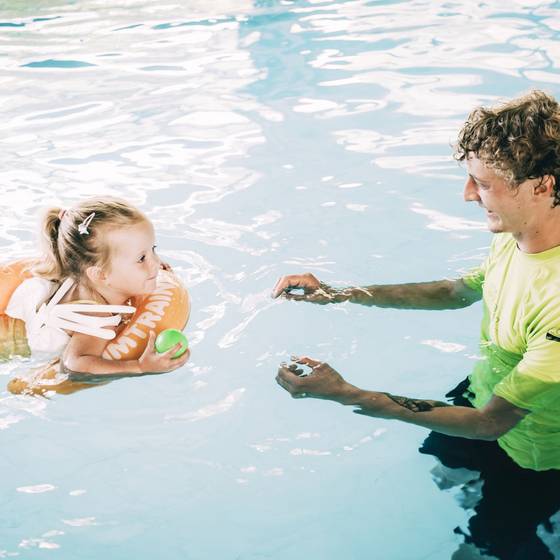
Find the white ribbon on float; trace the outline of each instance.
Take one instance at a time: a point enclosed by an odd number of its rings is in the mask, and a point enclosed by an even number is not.
[[[116,335],[115,331],[109,327],[116,327],[121,322],[121,314],[133,314],[136,310],[134,306],[120,305],[76,303],[59,304],[59,302],[74,284],[74,279],[67,278],[52,298],[48,304],[44,303],[40,306],[33,320],[33,330],[45,327],[53,327],[89,335],[111,341]],[[117,313],[117,315],[105,316],[92,316],[84,313]]]

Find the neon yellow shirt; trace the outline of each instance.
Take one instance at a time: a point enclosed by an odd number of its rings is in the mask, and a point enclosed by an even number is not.
[[[560,246],[535,254],[527,254],[519,250],[511,234],[499,234],[494,237],[489,254],[483,265],[462,278],[468,286],[483,293],[483,318],[481,328],[481,345],[482,359],[476,365],[470,377],[470,388],[475,396],[471,401],[476,408],[482,408],[494,394],[521,408],[531,411],[514,428],[498,439],[498,443],[516,463],[525,468],[537,470],[560,469]]]

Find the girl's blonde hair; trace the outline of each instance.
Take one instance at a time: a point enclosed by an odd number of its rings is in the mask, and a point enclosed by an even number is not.
[[[69,209],[49,208],[45,213],[41,226],[42,256],[33,263],[31,270],[34,275],[55,281],[60,281],[69,277],[79,281],[83,279],[87,268],[91,266],[106,268],[109,264],[111,253],[110,247],[106,241],[106,233],[111,229],[130,226],[149,220],[140,210],[123,200],[110,197],[83,200]]]

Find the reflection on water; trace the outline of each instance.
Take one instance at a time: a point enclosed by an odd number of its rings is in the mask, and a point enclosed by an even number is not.
[[[478,262],[489,242],[482,214],[461,202],[462,172],[450,156],[457,129],[473,105],[513,96],[533,86],[553,91],[558,86],[558,9],[553,1],[511,2],[321,0],[228,0],[155,3],[139,0],[122,2],[41,0],[36,2],[3,2],[0,8],[3,71],[1,81],[0,245],[5,260],[33,254],[38,213],[47,204],[69,205],[80,197],[106,194],[124,197],[143,207],[155,224],[160,253],[185,280],[194,302],[188,333],[193,355],[183,372],[130,380],[52,400],[0,395],[0,432],[5,438],[5,517],[13,521],[2,530],[0,556],[41,554],[41,549],[56,549],[57,558],[97,558],[110,548],[113,558],[149,558],[158,553],[168,558],[362,558],[372,550],[385,559],[449,558],[461,543],[453,528],[466,526],[473,507],[457,508],[452,488],[442,493],[429,480],[433,463],[415,453],[424,432],[394,423],[358,418],[328,403],[290,401],[273,383],[276,365],[294,351],[328,360],[358,385],[438,398],[467,373],[476,354],[479,309],[443,314],[275,303],[267,297],[279,275],[305,269],[336,285],[421,280],[452,276]],[[23,360],[0,365],[4,381],[37,363]],[[51,486],[49,493],[17,491]],[[208,529],[220,524],[220,539]]]

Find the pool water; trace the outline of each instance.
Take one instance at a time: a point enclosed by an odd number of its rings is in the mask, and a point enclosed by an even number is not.
[[[453,277],[480,262],[491,239],[479,207],[462,202],[463,171],[452,159],[450,146],[469,109],[538,88],[558,94],[559,2],[534,0],[474,3],[468,1],[264,0],[170,1],[38,0],[0,3],[1,64],[0,239],[3,261],[34,254],[38,216],[45,205],[69,205],[79,198],[101,194],[123,196],[144,209],[155,223],[160,254],[185,280],[194,303],[187,331],[192,351],[191,361],[181,370],[169,374],[122,380],[72,395],[41,398],[0,394],[1,460],[0,558],[44,559],[216,559],[247,560],[360,559],[399,560],[470,558],[454,528],[466,528],[474,504],[460,487],[443,481],[434,458],[417,453],[427,431],[410,425],[358,416],[331,402],[292,399],[273,381],[279,363],[295,352],[327,361],[355,385],[436,400],[468,374],[476,358],[481,305],[458,311],[400,311],[347,305],[317,306],[269,299],[270,290],[280,275],[308,270],[334,285],[416,281]],[[3,384],[41,359],[37,358],[0,364]],[[560,559],[560,530],[541,535]]]

